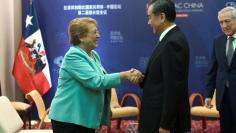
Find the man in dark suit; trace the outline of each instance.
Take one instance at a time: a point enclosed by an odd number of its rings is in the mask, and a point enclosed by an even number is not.
[[[139,133],[157,133],[158,131],[161,133],[182,133],[189,132],[191,127],[190,124],[190,110],[188,96],[188,78],[189,56],[189,52],[188,43],[183,33],[179,28],[174,22],[176,15],[175,7],[174,3],[169,0],[158,0],[150,2],[148,6],[147,12],[148,18],[148,23],[153,29],[153,33],[160,35],[159,40],[160,41],[154,50],[149,60],[143,80],[140,85],[143,89],[142,103],[141,108],[139,126]]]
[[[219,110],[220,115],[221,133],[236,133],[236,57],[235,53],[236,41],[236,9],[233,7],[227,7],[222,9],[222,10],[218,12],[218,19],[222,30],[224,34],[218,37],[214,41],[211,62],[207,80],[205,98],[206,96],[205,103],[206,107],[211,108],[211,99],[213,94],[216,87],[216,96],[217,110]]]

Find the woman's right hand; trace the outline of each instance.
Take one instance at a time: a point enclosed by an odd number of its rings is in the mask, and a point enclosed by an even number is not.
[[[132,68],[131,71],[131,75],[128,79],[129,81],[136,84],[142,82],[144,77],[144,76],[139,70]]]
[[[142,74],[139,70],[133,68],[129,70],[128,71],[120,72],[120,76],[122,80],[128,80],[133,83],[138,84],[136,83],[142,82],[144,76]]]

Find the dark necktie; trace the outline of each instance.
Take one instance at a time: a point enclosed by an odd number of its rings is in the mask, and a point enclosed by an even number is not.
[[[228,47],[227,56],[228,65],[232,64],[231,63],[232,58],[234,53],[233,43],[234,37],[229,37],[228,40],[228,45],[227,43]]]

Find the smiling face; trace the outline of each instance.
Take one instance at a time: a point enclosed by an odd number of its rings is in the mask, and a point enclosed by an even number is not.
[[[163,13],[161,13],[158,15],[154,15],[153,12],[153,4],[149,6],[147,10],[148,22],[148,26],[149,24],[152,29],[153,29],[153,33],[156,34],[160,34],[163,30],[163,24],[164,20]]]
[[[236,31],[236,18],[234,18],[231,11],[223,11],[219,13],[218,18],[221,28],[222,32],[226,33],[225,34],[225,35],[230,36],[232,36]]]
[[[96,24],[92,23],[88,23],[90,24],[87,24],[88,29],[88,33],[83,37],[80,38],[81,42],[83,42],[85,48],[86,46],[86,49],[91,50],[92,50],[98,47],[98,39],[100,36],[98,29]]]

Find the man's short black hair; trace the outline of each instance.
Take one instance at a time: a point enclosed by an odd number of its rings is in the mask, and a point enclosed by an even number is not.
[[[170,22],[174,22],[176,17],[176,15],[175,4],[170,0],[152,0],[153,8],[152,12],[154,15],[158,15],[160,13],[165,13],[166,17],[166,19]]]

